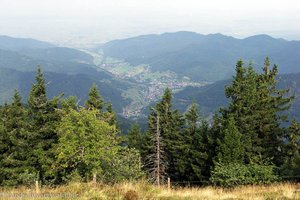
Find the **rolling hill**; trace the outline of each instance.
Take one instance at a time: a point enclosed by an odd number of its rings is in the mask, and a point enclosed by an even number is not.
[[[107,57],[112,57],[129,63],[133,65],[146,64],[150,65],[154,70],[161,71],[170,70],[182,76],[187,76],[196,81],[216,81],[230,78],[234,71],[234,67],[237,60],[240,59],[253,62],[253,66],[258,70],[265,57],[269,56],[273,62],[281,66],[280,73],[293,73],[300,72],[300,41],[289,41],[282,39],[276,39],[266,35],[258,35],[242,39],[238,39],[220,34],[214,34],[204,35],[191,32],[177,32],[175,33],[167,33],[159,35],[146,35],[127,39],[111,41],[99,47]]]

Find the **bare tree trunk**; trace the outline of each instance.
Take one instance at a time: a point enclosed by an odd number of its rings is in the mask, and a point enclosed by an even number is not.
[[[97,172],[93,173],[93,184],[96,184],[97,182],[97,173],[95,173]]]
[[[153,149],[152,153],[148,156],[149,160],[149,161],[148,165],[151,166],[150,171],[151,177],[155,183],[159,186],[164,183],[164,178],[166,174],[165,169],[166,171],[166,164],[164,155],[163,144],[162,146],[161,126],[160,117],[158,112],[154,110],[156,113],[156,115],[154,115],[154,120],[153,127],[151,130],[152,134],[151,136],[151,140],[153,143]]]
[[[156,151],[157,159],[156,157],[157,161],[157,183],[159,187],[160,183],[160,136],[159,121],[159,114],[157,117],[156,135],[156,139],[157,143]]]
[[[36,193],[40,193],[39,185],[39,181],[37,179],[35,183],[36,189]]]

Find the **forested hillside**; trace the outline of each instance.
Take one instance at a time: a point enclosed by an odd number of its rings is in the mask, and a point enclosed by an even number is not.
[[[48,92],[49,97],[51,98],[59,94],[64,94],[65,97],[72,96],[77,96],[79,105],[82,105],[87,98],[87,92],[93,83],[99,84],[99,89],[101,93],[105,98],[105,100],[113,103],[117,111],[121,112],[123,107],[129,103],[127,100],[122,97],[122,92],[130,86],[125,83],[112,80],[110,76],[104,72],[97,72],[92,75],[94,76],[83,74],[77,74],[71,75],[59,73],[48,72],[44,75],[46,75],[47,81],[46,85]],[[26,101],[35,75],[35,72],[22,72],[11,69],[0,69],[0,101],[3,105],[3,103],[8,102],[15,89],[19,90],[22,97],[24,97],[24,101]]]
[[[253,67],[257,70],[261,69],[259,64],[263,62],[264,58],[269,55],[272,61],[282,67],[279,70],[280,73],[289,73],[300,72],[300,41],[289,41],[282,39],[276,39],[266,35],[258,35],[242,39],[238,39],[220,34],[214,34],[204,35],[191,32],[178,32],[176,33],[166,33],[159,35],[147,35],[127,39],[117,40],[104,44],[101,48],[105,55],[126,61],[133,65],[148,64],[155,70],[160,71],[170,70],[182,76],[187,76],[198,81],[215,81],[229,78],[233,75],[235,63],[237,59],[241,59],[253,62]]]

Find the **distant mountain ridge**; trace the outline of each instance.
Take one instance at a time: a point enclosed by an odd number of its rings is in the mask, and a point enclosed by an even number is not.
[[[50,43],[37,40],[28,38],[17,38],[6,36],[1,36],[0,34],[0,49],[4,49],[8,50],[17,51],[25,49],[42,49],[56,47],[56,46]]]
[[[166,33],[159,35],[147,35],[135,37],[127,39],[111,41],[105,44],[101,47],[105,56],[113,57],[128,62],[133,65],[148,64],[154,69],[160,71],[171,70],[182,76],[187,76],[195,80],[206,81],[215,81],[230,78],[234,71],[235,62],[240,59],[253,62],[253,66],[257,69],[261,69],[261,64],[266,56],[269,56],[273,62],[281,66],[280,73],[295,73],[300,72],[300,41],[289,41],[282,39],[276,39],[266,35],[259,35],[253,36],[243,39],[238,39],[220,34],[212,34],[206,35],[190,32],[177,32],[175,33]]]

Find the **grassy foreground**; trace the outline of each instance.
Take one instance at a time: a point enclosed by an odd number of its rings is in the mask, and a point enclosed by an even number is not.
[[[170,191],[162,187],[160,188],[149,184],[145,182],[141,182],[137,183],[125,183],[113,185],[112,186],[99,184],[95,185],[88,183],[72,183],[68,185],[56,187],[54,188],[44,187],[40,189],[39,193],[36,193],[35,188],[28,188],[22,187],[14,189],[8,189],[0,188],[0,199],[72,199],[95,200],[101,199],[106,200],[106,199],[127,200],[160,199],[167,200],[187,199],[185,200],[214,200],[221,199],[262,200],[281,199],[279,200],[292,199],[300,199],[300,184],[276,184],[268,186],[247,186],[236,188],[231,190],[211,187],[197,188],[174,188]]]

